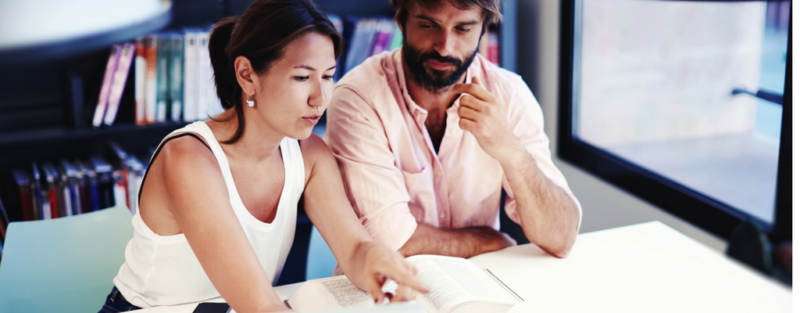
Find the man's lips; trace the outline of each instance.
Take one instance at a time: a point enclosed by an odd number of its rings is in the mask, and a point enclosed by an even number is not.
[[[448,68],[451,66],[453,66],[453,64],[449,63],[441,62],[431,59],[430,59],[426,62],[433,68],[439,70],[443,70]]]

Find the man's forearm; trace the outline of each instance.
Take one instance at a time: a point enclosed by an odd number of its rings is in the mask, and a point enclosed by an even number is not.
[[[431,254],[461,257],[466,258],[483,253],[498,250],[514,244],[511,239],[499,232],[489,227],[482,226],[478,227],[470,227],[458,229],[439,229],[420,222],[411,238],[398,251],[406,257],[421,254]]]
[[[569,195],[561,188],[557,186],[540,171],[534,159],[524,148],[519,148],[506,160],[500,161],[515,197],[523,231],[528,239],[549,253],[559,257],[565,257],[569,252],[575,241],[580,217],[578,206]]]

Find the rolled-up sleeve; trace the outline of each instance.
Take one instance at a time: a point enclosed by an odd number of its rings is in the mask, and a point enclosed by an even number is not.
[[[347,195],[359,219],[375,241],[396,250],[402,247],[415,231],[417,224],[415,217],[409,211],[408,203],[410,199],[402,172],[396,166],[395,156],[392,152],[382,123],[375,109],[354,89],[348,85],[339,85],[334,90],[327,114],[327,127],[324,139],[332,151],[338,163]]]
[[[582,209],[580,203],[571,191],[565,178],[558,168],[554,164],[549,147],[549,141],[544,131],[544,120],[541,108],[531,91],[521,78],[517,78],[515,93],[508,105],[509,120],[513,132],[533,158],[539,170],[552,182],[566,193],[576,205],[579,211],[579,216],[582,217]],[[503,187],[507,194],[505,209],[510,219],[519,224],[520,220],[514,195],[507,178],[503,179]],[[580,229],[580,219],[578,226]]]

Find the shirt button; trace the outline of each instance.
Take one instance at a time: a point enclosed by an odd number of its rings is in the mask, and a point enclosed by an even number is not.
[[[441,177],[443,175],[442,171],[437,171],[437,176]]]
[[[445,213],[444,212],[440,212],[439,217],[441,218],[445,218]]]
[[[451,135],[455,135],[456,131],[455,129],[450,129],[449,132]]]

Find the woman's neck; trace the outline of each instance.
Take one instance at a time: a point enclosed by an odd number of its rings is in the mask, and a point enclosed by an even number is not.
[[[221,146],[229,158],[233,158],[240,161],[260,163],[268,160],[274,155],[285,136],[272,129],[260,115],[254,111],[244,113],[245,127],[241,137],[235,142],[231,144],[222,144]],[[230,109],[216,117],[217,121],[211,120],[207,122],[218,140],[223,141],[233,137],[236,132],[239,123],[234,109]]]

